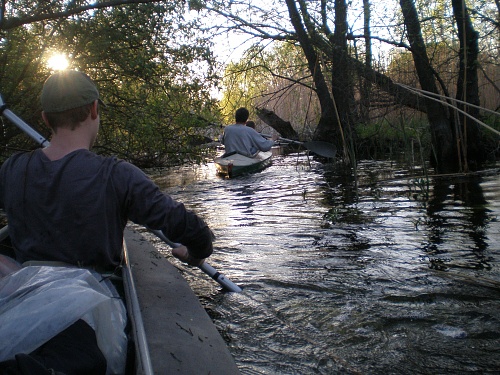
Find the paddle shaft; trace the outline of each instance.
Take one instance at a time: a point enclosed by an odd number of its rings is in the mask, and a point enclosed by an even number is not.
[[[16,125],[19,129],[23,131],[34,140],[42,147],[46,147],[50,145],[50,142],[42,136],[16,115],[11,111],[7,109],[0,95],[0,115],[4,116]],[[208,275],[229,291],[236,292],[241,292],[242,290],[223,275],[221,274],[206,262],[204,262],[199,268]],[[179,247],[173,243],[165,237],[160,230],[157,234],[154,230],[153,233],[154,233],[172,247]]]
[[[300,145],[310,151],[320,156],[332,159],[335,158],[337,150],[336,146],[334,144],[322,141],[315,141],[303,142],[285,138],[279,137],[278,139],[286,142]],[[272,138],[272,136],[265,134],[260,134],[266,138]]]
[[[287,141],[285,142],[293,143],[297,144],[304,145],[304,142],[302,142],[294,140],[281,137],[278,137],[278,140]],[[270,139],[272,138],[272,136],[267,134],[259,133],[264,137]]]
[[[304,142],[299,141],[286,138],[280,137],[279,136],[278,140],[281,140],[286,142],[293,143],[301,145],[304,145]]]
[[[217,282],[223,287],[227,290],[231,292],[235,292],[239,293],[243,290],[222,274],[217,271],[205,261],[199,266],[199,268]],[[174,248],[181,246],[181,244],[175,243],[170,240],[159,230],[155,230],[149,229],[151,232],[161,239],[167,244],[171,247]]]

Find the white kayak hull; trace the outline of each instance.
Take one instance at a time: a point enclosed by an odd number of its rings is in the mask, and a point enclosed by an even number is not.
[[[232,153],[228,155],[223,155],[214,159],[214,161],[218,174],[226,176],[230,178],[244,174],[256,172],[264,169],[272,164],[272,151],[265,151],[267,152],[259,151],[254,157],[250,157],[237,153]]]

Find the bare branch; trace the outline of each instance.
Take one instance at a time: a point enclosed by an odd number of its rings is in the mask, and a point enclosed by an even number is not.
[[[410,51],[411,51],[411,46],[407,44],[402,42],[398,42],[371,35],[370,34],[370,39],[380,41],[396,47],[404,48]],[[365,35],[361,35],[347,34],[347,39],[350,40],[361,39],[365,39],[366,37]]]
[[[9,19],[5,19],[5,1],[2,2],[2,18],[0,21],[0,30],[9,30],[20,26],[47,20],[54,20],[68,17],[86,12],[86,11],[100,9],[122,5],[140,4],[147,3],[160,3],[162,0],[110,0],[104,2],[75,7],[74,8],[68,7],[66,10],[58,12],[50,12],[50,6],[46,7],[42,13],[30,15],[22,18],[17,17],[13,17]]]

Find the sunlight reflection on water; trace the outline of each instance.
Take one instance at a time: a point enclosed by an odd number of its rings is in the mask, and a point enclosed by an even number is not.
[[[408,177],[409,173],[392,162],[361,162],[359,168],[360,183],[358,190],[334,169],[300,156],[276,156],[273,165],[260,173],[229,180],[216,176],[213,164],[182,168],[155,174],[152,178],[170,194],[204,217],[216,235],[215,252],[211,259],[230,279],[245,288],[242,294],[222,294],[215,284],[192,271],[186,273],[186,277],[210,313],[244,374],[377,373],[384,374],[488,372],[500,372],[500,251],[500,177],[498,171],[481,177],[429,180],[429,191]]]

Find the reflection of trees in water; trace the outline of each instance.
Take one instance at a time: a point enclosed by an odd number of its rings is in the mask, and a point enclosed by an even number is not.
[[[325,167],[323,175],[326,185],[324,199],[326,206],[330,207],[324,217],[328,225],[334,226],[339,223],[360,224],[374,223],[374,219],[385,210],[391,210],[392,200],[386,194],[400,196],[406,195],[412,200],[421,202],[425,213],[422,218],[418,208],[410,208],[416,210],[413,221],[416,231],[421,231],[425,238],[422,249],[429,258],[430,266],[437,269],[456,268],[460,267],[470,269],[490,269],[492,259],[488,252],[490,245],[487,236],[488,225],[493,219],[481,186],[484,178],[479,175],[448,177],[411,177],[411,171],[400,169],[395,163],[374,161],[360,163],[356,176],[336,168]],[[360,204],[365,204],[370,202],[378,202],[371,211],[359,210]],[[410,213],[407,217],[413,217]]]
[[[491,268],[489,263],[490,259],[484,252],[489,248],[485,232],[486,227],[491,219],[489,211],[486,207],[487,203],[480,185],[482,178],[477,176],[440,179],[435,180],[431,196],[428,202],[427,208],[429,236],[429,243],[424,246],[424,250],[430,255],[441,255],[436,259],[431,259],[431,267],[442,269],[449,267],[480,268]],[[451,257],[458,255],[452,250],[457,244],[450,244],[446,247],[446,239],[449,235],[448,231],[454,233],[468,235],[474,245],[464,244],[464,248],[458,250],[463,254],[458,254],[460,258],[455,260],[443,259],[444,253]],[[461,206],[461,210],[455,210],[456,206]],[[460,238],[455,239],[460,244]],[[470,259],[471,254],[474,259]]]

